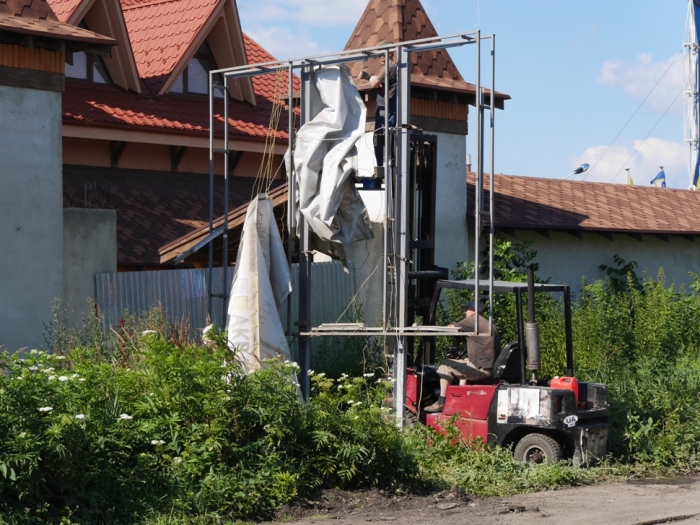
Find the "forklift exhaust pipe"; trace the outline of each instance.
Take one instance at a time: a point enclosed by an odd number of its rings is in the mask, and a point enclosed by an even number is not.
[[[528,321],[525,325],[525,329],[527,352],[527,369],[532,372],[530,383],[535,385],[537,381],[537,374],[541,367],[540,335],[539,330],[539,326],[535,319],[534,275],[534,270],[531,265],[528,269]]]

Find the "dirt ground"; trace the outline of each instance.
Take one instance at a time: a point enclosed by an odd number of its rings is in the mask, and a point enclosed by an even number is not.
[[[300,501],[282,508],[277,515],[277,520],[302,525],[312,524],[331,525],[393,522],[410,525],[415,524],[438,523],[445,525],[469,523],[488,525],[495,524],[544,525],[565,523],[569,525],[586,524],[652,525],[666,523],[683,524],[700,524],[700,475],[690,477],[597,485],[529,494],[505,498],[480,498],[471,496],[458,489],[439,493],[396,495],[375,490],[349,492],[337,490],[326,491],[311,500]]]

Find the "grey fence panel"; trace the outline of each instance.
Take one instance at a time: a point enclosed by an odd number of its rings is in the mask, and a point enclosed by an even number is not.
[[[100,273],[96,274],[97,303],[103,313],[105,330],[118,326],[125,314],[140,315],[159,305],[163,308],[169,322],[175,324],[188,323],[196,335],[207,325],[208,293],[207,277],[208,269],[182,269],[157,271]],[[312,283],[311,300],[312,322],[315,326],[325,322],[348,321],[353,308],[347,308],[355,293],[354,269],[350,266],[350,272],[345,272],[341,264],[336,261],[312,264]],[[297,302],[298,264],[293,264],[292,269],[292,320],[297,320]],[[212,319],[217,326],[225,326],[224,310],[221,298],[214,297]],[[213,268],[213,294],[222,294],[222,268]],[[286,329],[286,300],[279,311],[282,323]],[[233,268],[228,271],[229,280],[233,278]],[[230,282],[227,282],[227,294],[230,290]]]

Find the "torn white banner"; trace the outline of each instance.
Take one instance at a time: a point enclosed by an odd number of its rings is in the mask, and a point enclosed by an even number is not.
[[[251,201],[248,208],[239,247],[228,309],[228,342],[230,347],[237,350],[240,359],[248,371],[258,369],[265,359],[278,358],[290,359],[290,353],[278,313],[278,308],[291,291],[290,271],[284,249],[273,213],[273,202],[263,194]]]
[[[310,95],[308,100],[310,119],[298,130],[294,154],[295,182],[298,188],[298,208],[315,234],[323,241],[345,244],[373,238],[370,221],[365,205],[356,188],[353,178],[358,168],[356,143],[365,131],[366,107],[346,67],[330,66],[314,70],[311,74]]]

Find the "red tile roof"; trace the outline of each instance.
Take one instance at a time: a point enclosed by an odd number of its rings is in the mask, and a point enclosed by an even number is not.
[[[64,207],[84,207],[85,186],[97,182],[101,186],[109,188],[109,201],[106,207],[117,211],[117,249],[119,265],[160,265],[158,247],[208,224],[209,196],[209,179],[208,175],[177,173],[143,172],[136,170],[121,170],[117,172],[96,168],[65,166],[63,176]],[[232,177],[229,196],[229,208],[233,209],[249,201],[253,191],[254,177]],[[223,184],[217,181],[215,196],[215,217],[223,214]]]
[[[75,11],[85,0],[48,0],[52,8],[58,19],[63,22],[68,22],[68,21]]]
[[[398,42],[439,36],[436,30],[419,0],[371,0],[366,8],[345,47],[346,50],[369,47],[381,44],[383,41]],[[411,54],[412,63],[411,82],[414,86],[473,94],[475,93],[475,85],[464,81],[446,49],[440,49]],[[379,59],[370,59],[366,65],[366,70],[375,76],[380,70],[381,65]],[[357,77],[365,65],[356,61],[350,67],[353,77]],[[499,99],[510,99],[508,95],[497,93]],[[358,83],[360,89],[367,88],[366,83]]]
[[[662,188],[591,182],[586,182],[505,175],[497,175],[494,198],[496,227],[507,228],[618,232],[661,234],[700,234],[700,192]],[[474,174],[468,174],[468,211],[473,218]],[[489,178],[487,174],[485,186],[489,187]]]
[[[184,55],[191,46],[216,7],[220,4],[220,0],[122,0],[122,8],[140,77],[147,83],[154,93],[158,93]]]
[[[208,136],[209,122],[208,97],[169,95],[165,97],[140,96],[109,85],[101,85],[69,80],[66,83],[66,89],[63,99],[63,123],[109,126],[125,126],[139,130],[148,129],[204,135]],[[231,101],[229,105],[231,132],[232,137],[266,138],[268,134],[268,128],[272,103],[265,99],[256,106],[238,101]],[[286,112],[282,112],[276,137],[284,139],[288,138]],[[223,104],[219,102],[215,106],[215,117],[223,124]],[[221,133],[224,126],[217,126]]]
[[[112,39],[87,30],[69,25],[59,21],[46,0],[0,0],[0,30],[16,33],[28,34],[42,37],[94,45],[116,45],[116,41]]]
[[[63,123],[109,126],[125,126],[141,129],[150,129],[208,135],[209,123],[208,96],[187,96],[174,94],[158,97],[151,95],[146,88],[141,95],[122,90],[114,86],[89,83],[67,79],[63,101]],[[268,134],[269,121],[275,95],[275,75],[271,74],[252,78],[258,102],[256,106],[244,102],[233,100],[229,103],[231,134],[235,137],[265,138]],[[250,63],[271,61],[275,59],[249,37],[243,35]],[[282,111],[276,137],[283,139],[288,137],[287,111]],[[219,102],[215,103],[216,116],[223,124],[223,104]],[[287,73],[280,73],[284,78],[277,90],[287,91]],[[294,86],[299,87],[298,78]]]

